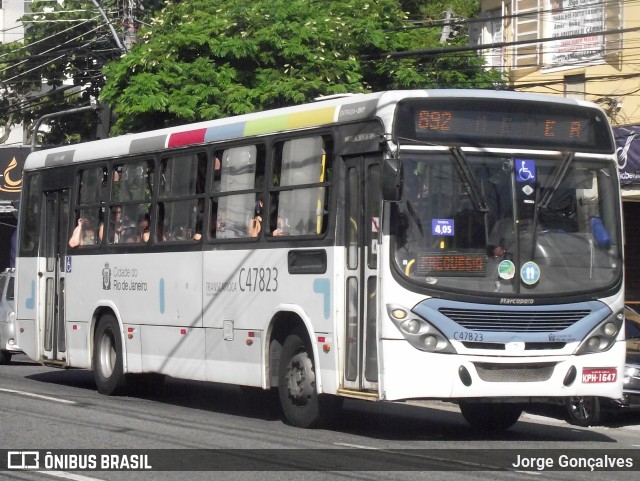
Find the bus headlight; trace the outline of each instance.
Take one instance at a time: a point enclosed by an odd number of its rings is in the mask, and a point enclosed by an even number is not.
[[[576,352],[577,355],[608,351],[612,347],[623,324],[624,316],[621,310],[606,319],[593,329],[578,348]]]
[[[396,305],[387,305],[387,311],[390,318],[398,329],[409,343],[417,349],[428,352],[451,353],[457,353],[445,336],[429,322],[414,314],[409,309]]]

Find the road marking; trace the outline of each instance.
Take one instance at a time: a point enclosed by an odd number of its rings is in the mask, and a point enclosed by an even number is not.
[[[332,443],[335,445],[353,448],[363,449],[376,450],[380,448],[378,448],[365,446],[353,444],[345,443]]]
[[[49,401],[57,402],[59,403],[73,405],[78,403],[74,401],[57,398],[28,392],[8,389],[0,388],[0,391],[30,397],[32,397]]]
[[[98,478],[94,478],[76,474],[60,471],[35,471],[37,473],[65,479],[76,481],[104,481]]]

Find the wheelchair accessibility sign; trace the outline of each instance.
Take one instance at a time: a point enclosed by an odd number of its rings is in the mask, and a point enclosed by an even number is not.
[[[515,165],[516,173],[516,181],[519,182],[534,183],[536,180],[536,170],[535,161],[530,159],[515,159],[516,167]]]

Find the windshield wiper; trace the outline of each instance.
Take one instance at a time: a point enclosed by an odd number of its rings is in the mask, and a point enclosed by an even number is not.
[[[546,208],[557,191],[560,184],[564,179],[575,157],[575,153],[568,153],[563,159],[561,164],[555,172],[555,174],[542,199],[537,207],[538,209],[542,209]]]
[[[536,249],[537,233],[537,228],[539,220],[539,211],[547,208],[550,202],[557,191],[561,183],[564,179],[575,157],[575,153],[568,153],[563,159],[561,165],[557,168],[551,181],[539,203],[536,201],[536,206],[534,211],[532,239],[533,239],[530,259],[534,261]],[[536,197],[537,197],[539,190],[536,188]]]
[[[457,145],[449,148],[455,161],[455,166],[458,174],[469,195],[471,202],[476,210],[483,213],[487,213],[489,209],[488,209],[486,201],[478,186],[478,182],[471,171],[467,160],[462,150]]]

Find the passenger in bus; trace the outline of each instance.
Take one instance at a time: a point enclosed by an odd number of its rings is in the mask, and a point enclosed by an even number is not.
[[[125,227],[123,219],[123,211],[122,206],[118,205],[111,208],[110,231],[111,243],[118,243],[124,241]]]
[[[202,240],[202,233],[203,219],[199,218],[196,222],[195,232],[193,236],[193,240],[198,241]]]
[[[261,231],[262,227],[263,220],[262,216],[263,206],[263,201],[260,197],[256,201],[254,212],[254,215],[249,224],[248,231],[249,237],[258,237]]]
[[[514,229],[514,223],[511,212],[510,214],[497,220],[494,224],[489,235],[487,246],[487,254],[492,257],[502,258],[513,249],[513,245],[515,236]]]
[[[68,245],[72,248],[80,246],[96,244],[96,235],[93,223],[88,217],[80,217],[76,225],[68,242]]]
[[[143,243],[148,243],[150,236],[150,217],[149,213],[144,213],[140,218],[137,228],[136,236],[132,238],[129,242]]]
[[[272,235],[275,236],[282,236],[286,235],[285,224],[286,226],[285,221],[282,217],[278,216],[276,223],[276,229],[273,230]]]

